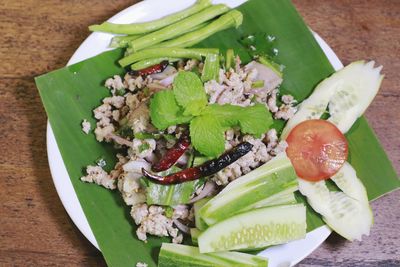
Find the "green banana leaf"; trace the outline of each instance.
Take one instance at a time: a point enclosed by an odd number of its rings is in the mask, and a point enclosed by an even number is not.
[[[107,162],[107,167],[111,169],[114,163],[114,151],[110,145],[96,142],[93,134],[86,135],[82,133],[80,124],[83,119],[87,119],[95,126],[95,121],[92,117],[92,109],[100,104],[102,98],[108,95],[108,90],[103,87],[105,79],[115,74],[121,74],[125,71],[116,64],[116,60],[122,57],[122,50],[114,50],[36,78],[36,82],[59,148],[76,193],[102,252],[109,266],[134,266],[138,261],[145,262],[152,266],[156,265],[160,244],[168,239],[150,237],[146,244],[136,239],[134,223],[129,214],[129,208],[125,206],[119,194],[94,185],[83,183],[79,180],[83,168],[102,156]],[[309,30],[289,0],[251,0],[238,8],[244,15],[243,25],[237,30],[229,30],[219,33],[204,41],[199,46],[207,47],[233,48],[239,51],[243,50],[238,40],[243,36],[257,32],[265,32],[277,37],[275,46],[280,50],[276,60],[285,66],[282,91],[292,94],[300,101],[309,95],[316,84],[334,71],[330,64]],[[369,199],[372,200],[400,187],[400,183],[396,173],[373,132],[364,118],[360,118],[347,135],[350,147],[350,161],[367,188]],[[308,208],[307,221],[309,231],[323,224],[319,216]],[[282,123],[277,123],[277,127],[282,127]]]

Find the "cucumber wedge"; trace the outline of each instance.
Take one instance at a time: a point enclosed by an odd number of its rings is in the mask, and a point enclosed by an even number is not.
[[[306,210],[304,205],[300,204],[293,205],[277,206],[258,209],[233,216],[210,227],[198,236],[199,249],[201,253],[205,253],[221,251],[247,249],[254,249],[272,245],[286,243],[293,240],[304,238],[306,233]]]
[[[344,166],[332,179],[343,192],[337,191],[330,191],[326,185],[325,181],[315,182],[308,182],[299,178],[299,189],[302,194],[307,197],[307,201],[315,211],[322,215],[324,221],[336,232],[345,238],[351,241],[355,240],[361,240],[363,235],[369,235],[370,229],[373,223],[373,216],[371,208],[369,204],[365,188],[361,182],[356,176],[354,170],[348,162]]]
[[[194,245],[197,245],[198,243],[198,237],[201,233],[201,231],[199,229],[195,228],[191,228],[190,230],[191,240]]]
[[[205,221],[207,225],[211,225],[228,218],[243,211],[248,210],[252,208],[257,207],[257,203],[264,202],[268,202],[268,198],[272,198],[270,201],[278,202],[275,195],[281,193],[288,194],[297,190],[297,177],[290,161],[284,152],[282,154],[256,169],[232,182],[217,195],[205,204],[199,211],[201,218]],[[260,206],[265,206],[265,203]]]
[[[204,198],[194,203],[193,208],[194,206],[195,221],[195,227],[201,231],[205,230],[208,226],[201,217],[199,212],[200,210],[211,198]]]
[[[348,65],[320,83],[309,97],[301,103],[298,110],[294,116],[289,120],[282,133],[282,139],[286,138],[292,128],[303,121],[311,119],[319,119],[325,112],[328,107],[330,116],[328,120],[333,123],[344,133],[348,131],[354,123],[365,111],[377,93],[384,76],[380,74],[382,67],[374,68],[374,61],[367,62],[363,61],[357,61]]]
[[[234,266],[253,267],[267,267],[268,263],[268,259],[258,256],[236,252],[221,252],[217,253],[201,254],[197,247],[167,243],[162,243],[158,261],[158,267],[177,267],[175,266],[184,267],[230,267]]]

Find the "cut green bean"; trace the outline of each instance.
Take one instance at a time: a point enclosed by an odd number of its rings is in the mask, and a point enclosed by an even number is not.
[[[206,57],[204,65],[203,72],[201,78],[203,82],[208,82],[206,81],[214,80],[218,81],[219,73],[219,58],[218,54],[208,54]]]
[[[121,66],[125,67],[129,65],[146,59],[167,57],[178,58],[192,58],[200,60],[208,54],[210,53],[217,54],[219,53],[219,50],[214,48],[195,48],[191,49],[177,48],[150,48],[130,55],[125,57],[118,61]]]
[[[222,14],[227,12],[230,8],[225,5],[219,4],[207,8],[198,13],[191,16],[178,22],[161,29],[148,34],[131,42],[131,46],[134,52],[147,48],[160,43],[164,41],[181,35],[194,27]]]
[[[228,49],[226,52],[226,54],[225,65],[226,71],[230,71],[229,70],[234,64],[234,57],[235,59],[234,50],[232,49]]]
[[[116,48],[122,48],[127,47],[130,42],[142,36],[140,35],[127,35],[123,36],[114,36],[111,41],[109,47]]]
[[[242,13],[236,10],[232,10],[213,21],[209,24],[202,28],[192,31],[181,36],[177,38],[158,44],[152,47],[189,47],[194,45],[198,43],[212,35],[220,31],[233,27],[238,27],[242,24],[243,18]]]
[[[203,27],[204,27],[209,24],[208,22],[204,22],[204,23],[197,25],[187,31],[188,32],[182,33],[184,34],[197,30]],[[128,47],[125,52],[125,56],[129,55],[133,53],[134,53],[134,51],[132,47]],[[151,48],[155,47],[159,47],[157,46],[152,46]],[[129,46],[129,45],[130,44],[126,45]],[[135,39],[137,39],[136,37]]]
[[[152,32],[177,22],[203,10],[211,5],[211,0],[198,0],[195,4],[188,8],[170,15],[161,18],[156,20],[142,23],[124,24],[116,24],[108,22],[105,22],[99,25],[93,25],[89,26],[89,31],[96,31],[112,33],[121,34],[129,34],[127,35],[142,34]]]
[[[175,62],[180,60],[180,58],[161,57],[159,58],[151,58],[140,61],[132,65],[131,64],[131,69],[134,70],[141,70],[146,68],[152,66],[156,65],[162,62],[162,61]]]

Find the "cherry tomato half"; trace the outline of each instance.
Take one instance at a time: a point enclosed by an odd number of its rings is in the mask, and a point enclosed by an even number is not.
[[[334,124],[324,120],[308,120],[299,124],[291,130],[286,140],[288,144],[286,152],[293,165],[296,172],[299,177],[310,181],[317,181],[327,179],[334,175],[343,165],[347,159],[348,153],[348,146],[346,138]]]

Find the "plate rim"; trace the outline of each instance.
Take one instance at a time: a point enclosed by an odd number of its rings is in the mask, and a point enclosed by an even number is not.
[[[100,250],[98,244],[80,204],[67,171],[49,121],[47,121],[47,126],[46,137],[48,160],[51,175],[58,195],[66,211],[71,219],[80,231],[96,248]],[[279,254],[279,250],[283,251],[283,246],[290,247],[304,248],[311,239],[313,245],[309,246],[293,259],[285,264],[291,266],[296,264],[305,258],[324,242],[332,231],[326,226],[322,226],[308,233],[305,239],[291,242],[287,244],[276,246],[258,253],[259,255],[267,257],[272,254]],[[89,35],[80,45],[68,61],[67,66],[112,49],[107,47],[110,39],[113,35],[105,33],[98,33],[96,32]],[[112,16],[108,21],[118,23],[126,23],[127,14],[137,13],[142,15],[135,17],[139,20],[147,18],[145,10],[150,8],[150,6],[162,6],[159,4],[166,3],[161,0],[145,0],[129,7]],[[313,35],[335,70],[342,69],[343,65],[338,57],[327,43],[316,33],[312,31]],[[186,0],[174,5],[176,10],[184,8],[192,4],[194,0]],[[225,2],[234,7],[244,2],[243,0],[218,0],[217,2]],[[97,45],[94,50],[90,44],[95,41],[100,41],[101,45]],[[282,262],[270,262],[269,266],[275,266],[283,264]],[[87,52],[90,46],[90,53]],[[175,12],[170,10],[169,13]]]

